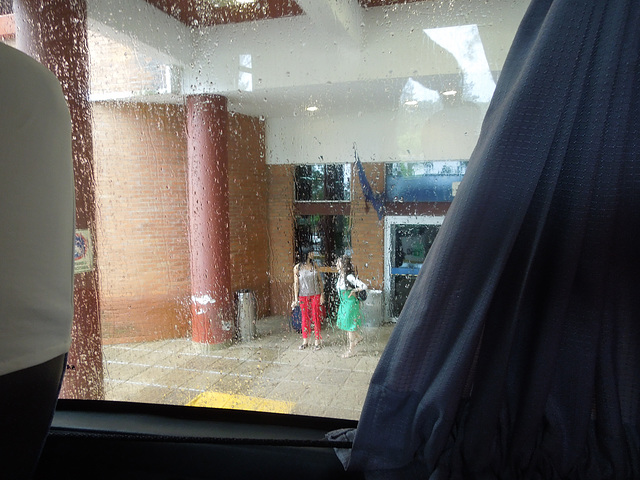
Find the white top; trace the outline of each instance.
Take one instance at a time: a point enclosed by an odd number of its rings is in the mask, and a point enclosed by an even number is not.
[[[0,375],[41,364],[67,352],[70,345],[70,331],[73,315],[73,268],[74,204],[73,166],[71,148],[71,120],[61,87],[55,76],[41,64],[15,49],[0,43]]]
[[[347,275],[347,280],[351,283],[348,285],[340,274],[336,283],[336,287],[338,291],[343,290],[349,290],[354,288],[358,288],[363,290],[367,290],[367,285],[357,278],[352,274]]]

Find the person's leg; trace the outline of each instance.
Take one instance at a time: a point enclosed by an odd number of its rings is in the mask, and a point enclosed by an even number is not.
[[[361,318],[362,312],[360,306],[360,301],[355,301],[355,309],[357,313],[355,314],[356,318],[354,321],[354,330],[350,333],[352,333],[350,345],[350,349],[354,349],[357,345],[359,343],[363,340],[363,336],[360,334],[359,330],[361,326],[362,320],[362,316]]]
[[[321,339],[321,322],[320,299],[320,295],[316,295],[312,297],[312,316],[314,325],[315,335],[315,346],[319,347]]]
[[[354,334],[353,335],[352,348],[354,348],[363,340],[363,336],[357,330],[350,333]]]
[[[0,437],[0,465],[7,478],[18,479],[31,478],[34,472],[49,429],[57,401],[66,362],[66,355],[62,355],[44,363],[26,369],[0,376]]]
[[[305,348],[308,343],[308,334],[310,330],[310,307],[311,309],[310,301],[310,297],[305,296],[301,296],[299,300],[300,301],[301,317],[302,336],[303,340],[302,344],[300,348]]]
[[[355,355],[355,347],[362,341],[363,337],[361,334],[356,331],[347,331],[348,343],[348,348],[346,352],[342,356],[343,358],[347,358]]]
[[[354,355],[354,349],[353,351],[354,344],[353,340],[354,336],[353,337],[354,332],[350,331],[347,331],[347,338],[348,346],[347,350],[343,355],[342,353],[342,358],[348,358]]]

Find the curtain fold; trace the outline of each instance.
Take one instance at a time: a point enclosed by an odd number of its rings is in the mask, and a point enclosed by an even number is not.
[[[638,288],[640,235],[640,3],[636,0],[533,0],[522,22],[505,63],[466,174],[372,378],[350,456],[343,460],[350,470],[365,470],[370,478],[490,479],[541,478],[640,478],[640,293]]]

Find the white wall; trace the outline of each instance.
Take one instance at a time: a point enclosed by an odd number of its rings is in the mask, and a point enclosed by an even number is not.
[[[318,117],[314,116],[269,118],[266,123],[267,162],[271,164],[324,163],[346,163],[354,161],[354,144],[357,145],[358,156],[364,162],[424,161],[431,160],[468,159],[477,141],[484,112],[483,106],[467,104],[440,110],[432,115],[426,114],[414,120],[402,111],[367,112],[362,114],[349,114]]]
[[[142,54],[159,55],[165,62],[183,67],[183,94],[216,93],[228,97],[230,110],[265,118],[267,129],[267,163],[348,162],[353,158],[353,144],[357,144],[362,161],[413,161],[468,158],[475,144],[488,99],[470,98],[470,86],[480,78],[497,77],[529,0],[492,0],[456,2],[433,0],[385,8],[360,9],[355,2],[338,4],[333,0],[303,0],[309,15],[204,28],[187,28],[140,0],[90,0],[89,14],[94,26],[134,43]],[[471,48],[457,55],[444,43],[432,39],[424,30],[474,24],[477,37],[461,38],[458,43],[474,43],[483,60],[470,62]],[[418,106],[404,107],[409,79],[424,93]],[[458,95],[450,106],[439,93],[462,79],[468,86],[457,85]],[[240,55],[251,55],[250,68],[241,66]],[[249,90],[239,80],[242,75],[250,75],[252,85]],[[311,115],[304,109],[313,103],[320,109]],[[473,72],[474,65],[482,65],[483,72]],[[458,42],[454,35],[448,42]]]

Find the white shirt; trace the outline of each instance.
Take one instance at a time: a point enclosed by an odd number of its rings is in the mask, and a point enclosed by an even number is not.
[[[71,149],[71,122],[68,108],[59,83],[52,73],[33,59],[15,49],[0,43],[0,375],[41,364],[67,352],[70,345],[70,332],[73,315],[73,272],[74,204],[73,165]]]
[[[361,281],[352,274],[347,275],[347,280],[351,283],[348,285],[345,281],[342,275],[339,275],[336,283],[336,287],[338,291],[343,290],[349,290],[354,288],[358,288],[363,290],[367,290],[367,285]]]

